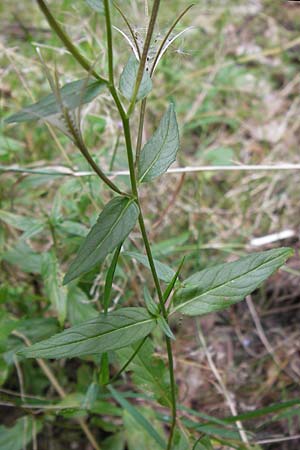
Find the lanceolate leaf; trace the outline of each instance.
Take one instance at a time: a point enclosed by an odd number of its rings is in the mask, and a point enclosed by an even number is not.
[[[126,99],[131,100],[134,92],[136,80],[139,68],[139,63],[135,56],[131,55],[121,75],[120,82],[120,90]],[[152,88],[152,81],[148,72],[145,71],[141,82],[136,100],[140,100],[148,95]]]
[[[156,325],[156,321],[148,314],[147,309],[136,307],[125,308],[106,314],[100,314],[97,318],[89,320],[55,335],[49,339],[38,343],[30,347],[22,349],[19,353],[22,356],[29,358],[68,358],[87,355],[98,354],[128,346],[134,342],[143,338],[149,334]]]
[[[102,0],[86,0],[86,2],[93,10],[102,14],[104,13],[104,5]]]
[[[154,260],[155,267],[157,272],[158,278],[167,283],[170,283],[175,275],[175,271],[173,269],[157,260]],[[137,260],[140,263],[146,267],[150,270],[150,267],[149,262],[147,256],[144,255],[139,253],[133,252],[123,252],[122,255],[130,257]]]
[[[242,300],[255,289],[260,286],[262,282],[278,269],[293,254],[293,250],[287,248],[283,248],[252,254],[237,261],[218,265],[201,271],[193,275],[184,282],[184,287],[177,291],[174,297],[174,305],[173,312],[175,311],[192,316],[197,315],[204,315],[216,311],[222,310]]]
[[[27,231],[32,228],[43,224],[40,220],[30,217],[23,216],[19,215],[0,209],[0,220],[11,226],[20,230]]]
[[[158,128],[142,150],[139,161],[138,172],[139,181],[144,182],[149,181],[158,176],[164,173],[175,160],[177,152],[179,148],[179,132],[174,107],[171,103],[168,109],[162,118]]]
[[[97,80],[93,78],[87,78],[71,82],[63,86],[60,91],[61,98],[64,105],[71,110],[90,102],[96,97],[97,97],[106,85],[103,81]],[[59,113],[61,110],[60,106],[57,101],[56,96],[52,93],[42,99],[36,103],[26,107],[19,112],[5,119],[7,123],[16,123],[36,120],[50,116]]]
[[[114,250],[121,242],[123,242],[133,228],[139,215],[139,209],[134,200],[123,197],[116,197],[106,205],[99,217],[97,222],[93,227],[79,249],[78,253],[75,259],[72,263],[64,279],[64,285],[75,278],[88,271],[98,263],[102,262],[108,254]]]

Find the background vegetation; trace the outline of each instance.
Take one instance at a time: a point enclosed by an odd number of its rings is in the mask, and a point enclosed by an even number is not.
[[[60,329],[61,311],[57,311],[55,283],[49,281],[49,268],[59,263],[63,272],[78,243],[109,198],[107,190],[92,176],[56,175],[52,171],[89,170],[83,158],[59,132],[34,123],[13,127],[0,125],[1,192],[0,197],[0,254],[1,260],[0,367],[2,436],[10,435],[5,427],[14,426],[13,433],[21,435],[19,444],[0,443],[1,450],[30,447],[41,449],[90,448],[76,422],[84,416],[99,441],[116,432],[123,420],[128,449],[154,448],[128,414],[99,394],[96,404],[89,404],[93,366],[90,361],[55,361],[42,366],[30,360],[19,363],[14,354],[27,341],[34,342],[49,336]],[[161,61],[150,103],[146,131],[148,137],[169,101],[175,101],[181,135],[180,166],[220,165],[257,165],[299,163],[299,86],[300,7],[290,3],[268,1],[203,1],[198,1],[177,30],[192,27],[173,44],[166,58]],[[174,345],[179,397],[187,419],[195,419],[198,413],[223,418],[291,400],[296,401],[275,412],[244,416],[243,423],[264,449],[299,449],[299,328],[299,259],[297,255],[245,303],[199,321],[186,319],[174,324],[178,337]],[[291,237],[282,243],[298,248],[300,177],[298,171],[212,171],[165,175],[155,187],[143,188],[144,206],[151,229],[151,239],[157,256],[177,267],[185,255],[184,275],[255,249],[253,238],[288,230]],[[36,52],[37,45],[50,68],[55,65],[62,83],[82,77],[82,71],[53,34],[33,1],[13,2],[3,0],[0,5],[1,23],[0,39],[1,69],[0,86],[2,119],[50,91]],[[112,149],[117,148],[113,169],[122,170],[125,165],[125,151],[108,93],[104,93],[86,108],[86,142],[103,168],[110,170]],[[50,3],[57,16],[89,59],[105,64],[103,20],[91,12],[84,2],[64,0]],[[93,316],[99,307],[104,281],[98,269],[88,274],[66,299],[68,324]],[[123,256],[114,287],[114,303],[136,304],[136,298],[149,273],[138,264],[134,265]],[[153,411],[142,380],[140,393],[133,392],[130,375],[122,379],[123,391],[140,405],[151,420],[165,411]],[[158,35],[168,29],[173,19],[188,3],[184,0],[162,2]],[[119,1],[140,34],[145,26],[144,1]],[[128,57],[129,49],[122,35],[115,30],[116,60],[119,75]],[[209,417],[199,416],[196,420],[214,436],[220,431],[217,426],[213,429]],[[142,248],[139,234],[133,234],[127,249]],[[59,400],[49,368],[61,387],[63,400]],[[124,29],[122,20],[115,10],[113,20],[117,28]],[[160,334],[155,337],[157,354],[161,349]],[[120,444],[107,442],[107,448],[117,449]],[[25,412],[34,418],[22,423]],[[50,250],[54,242],[56,259]]]

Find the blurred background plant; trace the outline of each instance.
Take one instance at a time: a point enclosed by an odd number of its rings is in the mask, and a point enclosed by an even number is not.
[[[144,206],[152,225],[151,238],[155,243],[159,228],[160,242],[154,246],[155,254],[177,267],[185,255],[184,274],[227,260],[229,255],[242,255],[252,249],[262,250],[283,244],[298,248],[300,179],[299,170],[283,170],[286,163],[299,164],[299,85],[300,6],[296,2],[205,0],[198,2],[177,28],[177,32],[190,28],[173,42],[156,75],[145,132],[147,137],[171,99],[175,101],[182,139],[179,166],[277,165],[277,170],[226,170],[166,174],[154,191],[146,187],[141,194],[150,199]],[[92,377],[92,363],[73,360],[39,365],[27,360],[20,365],[14,354],[27,339],[33,343],[57,332],[65,318],[71,325],[96,315],[105,280],[96,275],[100,270],[89,273],[71,293],[60,289],[58,259],[64,272],[67,261],[109,197],[107,189],[92,175],[72,176],[72,171],[89,172],[87,164],[65,137],[54,129],[35,125],[4,126],[1,121],[0,136],[1,181],[0,238],[1,275],[0,380],[1,407],[0,450],[30,448],[47,449],[84,448],[85,437],[76,423],[84,417],[99,440],[106,439],[105,449],[122,449],[126,440],[129,449],[155,448],[128,412],[95,392],[88,382]],[[240,448],[236,442],[236,431],[231,428],[231,416],[239,413],[252,439],[266,449],[299,449],[299,383],[300,369],[299,346],[299,285],[300,265],[297,251],[286,267],[274,276],[245,303],[198,321],[186,318],[176,324],[178,338],[174,344],[179,396],[187,421],[195,421],[199,430],[212,436],[214,448]],[[82,71],[51,31],[34,2],[11,2],[3,0],[0,6],[1,21],[0,42],[1,71],[0,83],[1,119],[50,91],[36,51],[38,46],[46,64],[56,67],[61,84],[82,77]],[[125,152],[113,107],[107,93],[103,92],[99,98],[85,108],[85,139],[95,158],[105,169],[117,171],[125,168]],[[85,55],[104,69],[106,53],[102,19],[83,2],[50,2],[53,11]],[[134,266],[123,256],[114,287],[114,302],[129,303],[149,275],[137,262]],[[137,35],[143,35],[147,13],[144,1],[118,2],[135,27]],[[126,395],[136,398],[136,403],[152,422],[165,411],[151,411],[151,398],[133,391],[130,376],[123,378]],[[128,42],[122,34],[114,30],[116,65],[120,73],[128,57]],[[170,2],[162,2],[157,37],[158,43],[170,24]],[[185,0],[173,0],[172,15],[179,14],[187,5]],[[139,235],[133,233],[127,250],[143,247]],[[121,16],[114,10],[114,25],[127,33]],[[274,237],[275,244],[253,239],[284,232]],[[160,355],[162,335],[155,336],[156,352]],[[122,420],[126,434],[117,434]],[[146,375],[137,381],[144,390]],[[49,251],[54,242],[57,258]],[[14,440],[17,433],[21,435],[19,443]],[[123,175],[122,182],[126,185],[129,179]],[[112,148],[117,151],[111,161]]]

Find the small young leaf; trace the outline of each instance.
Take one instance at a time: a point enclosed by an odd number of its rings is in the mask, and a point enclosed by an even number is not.
[[[177,152],[179,148],[179,132],[173,103],[171,104],[161,120],[158,128],[150,139],[145,145],[141,152],[138,169],[138,177],[140,182],[144,182],[149,181],[158,176],[164,173],[175,160]]]
[[[266,279],[285,263],[286,260],[293,254],[293,250],[288,248],[276,249],[263,252],[252,254],[230,263],[221,264],[204,270],[191,276],[183,283],[185,287],[177,291],[174,297],[174,307],[173,312],[178,311],[183,314],[194,316],[195,315],[203,315],[228,308],[229,306],[242,300],[259,286]]]
[[[183,258],[173,278],[166,288],[163,294],[163,301],[166,302],[171,294],[176,285],[180,273],[183,265],[184,263],[185,258]]]
[[[160,316],[156,318],[158,326],[160,327],[164,334],[173,340],[175,340],[175,337],[168,324],[165,319],[161,316]]]
[[[99,13],[104,14],[105,9],[104,7],[103,0],[86,0],[86,3],[95,11]]]
[[[61,272],[59,269],[58,262],[55,253],[52,251],[43,255],[42,272],[42,276],[44,280],[45,288],[46,293],[54,309],[57,313],[58,318],[60,325],[63,325],[66,317],[67,311],[67,291],[66,287],[62,286],[62,279]]]
[[[94,382],[92,382],[89,386],[85,396],[81,404],[81,408],[86,410],[90,411],[94,405],[99,395],[100,389],[98,384]]]
[[[131,101],[131,97],[132,98],[134,91],[137,76],[139,68],[139,63],[135,56],[131,55],[121,75],[120,82],[120,90],[124,97]],[[139,89],[138,94],[136,99],[137,101],[142,99],[148,95],[152,88],[152,81],[148,72],[145,70]]]
[[[156,325],[155,319],[152,318],[144,308],[133,307],[131,308],[125,308],[106,314],[100,314],[97,318],[89,320],[55,335],[49,339],[38,343],[30,347],[22,349],[19,353],[22,356],[29,358],[68,358],[87,355],[97,354],[126,347],[136,341],[141,339],[149,334]]]
[[[100,215],[97,221],[82,244],[75,259],[71,264],[64,280],[64,285],[75,278],[87,272],[97,264],[103,261],[109,253],[113,251],[121,242],[123,242],[133,228],[139,215],[139,209],[136,203],[131,199],[123,197],[116,197],[107,204]]]
[[[175,275],[175,271],[173,269],[157,260],[154,260],[154,262],[157,274],[159,279],[167,283],[170,283]],[[149,262],[147,256],[134,252],[123,252],[122,255],[130,257],[137,260],[140,263],[146,267],[150,270],[150,267]]]
[[[158,306],[154,301],[152,298],[148,289],[147,286],[144,286],[144,298],[146,306],[148,310],[151,315],[155,316],[159,313]]]
[[[63,104],[69,109],[74,109],[82,105],[90,102],[95,98],[96,98],[106,85],[103,81],[92,79],[94,78],[84,79],[71,82],[63,86],[60,90],[60,94]],[[56,96],[52,93],[42,99],[36,103],[26,107],[19,112],[9,117],[5,120],[8,123],[16,123],[36,120],[50,116],[59,113],[61,109],[57,101]]]

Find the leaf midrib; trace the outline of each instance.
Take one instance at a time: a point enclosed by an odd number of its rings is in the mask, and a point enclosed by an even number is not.
[[[57,344],[55,344],[55,348],[61,347],[69,345],[76,344],[83,342],[86,342],[93,339],[96,339],[101,336],[105,336],[106,335],[120,330],[124,330],[134,326],[143,324],[154,321],[156,319],[152,318],[148,318],[150,319],[146,319],[123,326],[108,331],[101,334],[96,335],[67,343]],[[46,351],[50,349],[48,348],[45,348],[41,349],[36,351]],[[68,330],[66,330],[66,332],[70,330],[73,329],[71,328]],[[35,344],[38,345],[39,343]]]
[[[91,256],[98,250],[100,246],[102,246],[104,242],[105,242],[115,229],[125,214],[128,209],[134,202],[134,200],[129,200],[125,208],[123,209],[118,217],[118,218],[110,228],[108,232],[103,238],[97,245],[92,252],[88,253],[87,256],[83,257],[85,261],[89,256]],[[96,227],[98,223],[94,226]],[[79,255],[78,256],[80,259]]]
[[[171,314],[184,307],[195,301],[196,298],[198,299],[203,296],[207,295],[210,293],[231,282],[239,279],[259,269],[265,265],[267,265],[270,261],[261,264],[255,268],[241,275],[235,277],[231,279],[225,283],[220,284],[217,286],[202,293],[196,297],[183,303],[174,308]],[[282,257],[284,255],[280,255],[272,260],[274,262],[278,259]],[[190,285],[190,289],[192,289],[193,285]],[[189,287],[185,288],[182,289],[189,289]],[[196,284],[194,287],[196,288],[197,286]]]
[[[171,114],[173,110],[171,108],[170,110],[169,116],[168,120],[167,131],[163,140],[163,142],[161,146],[160,145],[160,149],[157,153],[156,156],[148,168],[141,177],[139,181],[142,182],[154,165],[158,160],[161,154],[167,140],[169,132],[171,120]],[[149,141],[148,145],[150,143]]]

